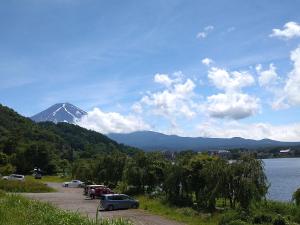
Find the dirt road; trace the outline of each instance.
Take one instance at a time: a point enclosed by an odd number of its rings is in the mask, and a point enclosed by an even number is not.
[[[78,212],[91,218],[95,218],[98,204],[99,204],[99,200],[91,200],[85,197],[81,188],[63,188],[60,183],[48,183],[48,185],[56,189],[58,192],[48,193],[24,193],[23,195],[33,199],[51,203],[62,209]],[[98,216],[106,218],[115,218],[120,217],[129,219],[137,225],[183,225],[183,224],[154,215],[151,214],[141,209],[131,209],[127,210],[103,211],[100,211]]]

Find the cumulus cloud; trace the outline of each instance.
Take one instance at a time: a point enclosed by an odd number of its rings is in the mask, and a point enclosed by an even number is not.
[[[242,92],[242,88],[253,85],[255,81],[253,77],[249,72],[245,71],[229,71],[215,67],[212,67],[208,72],[208,77],[212,84],[217,88],[225,92],[212,95],[207,97],[206,108],[208,113],[211,117],[232,119],[236,120],[245,118],[255,114],[259,111],[260,106],[258,98],[254,97]]]
[[[293,63],[293,70],[288,74],[288,78],[285,85],[284,90],[286,97],[287,102],[291,105],[299,106],[300,104],[300,45],[298,48],[291,52],[291,54],[290,58]]]
[[[208,58],[204,58],[202,61],[203,64],[207,66],[211,66],[209,65],[214,61],[212,59]]]
[[[287,124],[283,125],[273,125],[266,123],[253,123],[249,124],[241,123],[234,121],[227,122],[213,121],[208,121],[197,126],[197,135],[205,137],[217,137],[222,138],[237,137],[241,137],[251,139],[255,139],[257,140],[267,138],[275,140],[284,141],[300,141],[300,123]]]
[[[274,86],[279,78],[277,73],[276,71],[276,67],[272,64],[269,65],[269,69],[265,70],[262,70],[262,66],[260,64],[256,66],[256,70],[259,76],[258,81],[260,86],[265,87]]]
[[[291,21],[285,24],[282,30],[280,29],[274,29],[272,30],[272,34],[269,35],[272,37],[277,37],[285,39],[290,39],[296,37],[300,37],[300,25],[298,23]]]
[[[299,47],[292,51],[290,57],[290,58],[293,63],[293,69],[289,72],[286,80],[284,81],[284,85],[282,86],[277,87],[276,93],[274,92],[275,99],[273,103],[272,102],[272,107],[275,109],[284,109],[288,108],[292,106],[300,106],[300,45]]]
[[[215,95],[209,96],[207,99],[208,106],[207,109],[210,116],[218,118],[227,118],[236,120],[245,118],[255,114],[259,111],[259,99],[242,93],[230,92],[232,93],[222,93]]]
[[[207,26],[203,29],[204,30],[200,32],[195,36],[199,39],[203,39],[206,38],[209,33],[214,29],[214,26],[210,25],[208,26]]]
[[[255,81],[252,75],[246,71],[235,71],[229,72],[224,69],[217,68],[215,67],[211,67],[208,73],[208,77],[213,84],[219,89],[227,91],[237,91],[244,87],[252,85]]]
[[[193,97],[195,96],[194,90],[196,86],[194,82],[190,79],[183,79],[183,75],[180,71],[171,76],[166,74],[156,74],[154,77],[154,81],[163,85],[164,89],[160,91],[155,92],[151,92],[141,98],[139,102],[134,104],[135,108],[140,107],[144,107],[148,109],[153,113],[157,115],[161,115],[165,117],[174,123],[175,118],[178,116],[182,116],[187,118],[191,118],[195,116]]]
[[[154,80],[157,84],[158,83],[162,84],[166,86],[170,86],[174,81],[175,80],[170,79],[168,75],[166,74],[158,74],[160,73],[156,74],[155,73]]]
[[[79,126],[105,134],[110,133],[127,133],[136,131],[141,130],[149,130],[150,126],[144,122],[141,118],[137,118],[136,116],[125,116],[115,112],[104,112],[98,108],[94,108],[92,111],[88,112],[88,114],[82,117],[77,123]]]

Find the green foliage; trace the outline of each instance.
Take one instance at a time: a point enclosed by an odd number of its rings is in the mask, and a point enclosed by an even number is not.
[[[7,195],[1,197],[0,212],[0,224],[11,225],[30,225],[34,224],[39,225],[46,225],[50,224],[61,225],[119,225],[132,225],[132,223],[128,221],[123,219],[107,220],[100,220],[97,222],[81,216],[77,213],[66,212],[62,210],[56,208],[49,204],[36,201],[28,200],[23,197],[15,195]]]
[[[94,158],[99,154],[104,153],[109,154],[112,152],[121,152],[128,155],[131,155],[139,151],[137,149],[120,144],[99,133],[79,127],[75,125],[64,123],[55,124],[50,122],[40,123],[36,123],[27,118],[21,116],[12,110],[0,104],[0,174],[2,170],[6,173],[15,169],[17,173],[27,174],[31,173],[34,167],[39,167],[45,174],[53,174],[58,172],[65,173],[70,172],[70,163],[81,158]]]
[[[54,189],[49,187],[45,184],[40,182],[30,181],[23,181],[5,180],[0,180],[0,191],[1,189],[7,192],[28,192],[32,193],[47,192],[51,192],[55,191]]]
[[[280,215],[279,215],[274,219],[273,224],[274,225],[287,225],[287,223],[285,219]]]
[[[272,216],[267,214],[259,213],[261,214],[254,215],[253,219],[253,223],[255,224],[259,224],[270,223],[272,222]]]
[[[295,201],[296,205],[299,206],[300,206],[300,188],[298,188],[293,194],[293,201]]]

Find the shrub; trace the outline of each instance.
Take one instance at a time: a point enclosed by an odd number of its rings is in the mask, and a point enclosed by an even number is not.
[[[0,198],[3,198],[6,194],[3,190],[0,189]]]
[[[296,205],[299,206],[300,204],[300,188],[298,188],[293,194],[293,201],[295,201]]]
[[[229,211],[225,213],[221,218],[219,222],[219,225],[226,225],[230,224],[230,222],[241,219],[239,217],[239,213],[238,215],[237,211]]]
[[[280,215],[279,215],[274,219],[273,224],[274,225],[287,225],[287,224],[284,218]]]
[[[175,211],[186,216],[192,216],[190,217],[197,216],[200,214],[198,212],[191,208],[187,207],[185,207],[181,208],[175,209],[177,210]]]
[[[253,222],[254,224],[258,224],[271,223],[272,221],[272,217],[271,215],[263,214],[257,214],[259,215],[255,215],[253,218]]]
[[[241,220],[233,220],[235,221],[231,221],[228,225],[248,225],[248,223]]]

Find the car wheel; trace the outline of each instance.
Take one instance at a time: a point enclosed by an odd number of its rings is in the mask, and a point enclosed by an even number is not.
[[[114,210],[114,206],[113,205],[109,205],[107,208],[108,211],[110,211]]]
[[[65,184],[65,187],[68,187],[68,184]]]
[[[138,208],[138,205],[137,204],[133,204],[131,208],[136,209]]]

